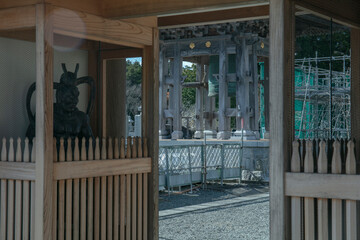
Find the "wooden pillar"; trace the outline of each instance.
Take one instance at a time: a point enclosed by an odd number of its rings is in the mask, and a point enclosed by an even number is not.
[[[252,52],[250,60],[252,80],[250,86],[250,93],[249,91],[250,97],[251,117],[251,129],[249,130],[252,130],[255,138],[258,139],[260,138],[259,129],[260,110],[259,101],[258,77],[258,66],[257,59],[256,44],[252,44]]]
[[[49,19],[49,8],[44,4],[38,4],[36,7],[36,136],[36,176],[35,183],[36,187],[35,206],[35,239],[42,240],[52,239],[52,214],[53,158],[53,34],[51,17]]]
[[[203,138],[203,132],[204,128],[203,119],[203,112],[204,94],[203,96],[204,88],[202,87],[197,87],[196,90],[196,118],[195,123],[196,127],[196,131],[193,137],[199,139]],[[204,65],[202,64],[197,64],[196,67],[196,81],[201,83],[204,76]]]
[[[266,132],[264,138],[268,138],[267,139],[270,137],[269,134],[270,127],[269,120],[270,115],[269,108],[269,89],[270,85],[269,72],[269,59],[265,57],[264,62],[264,100],[265,124],[265,128]]]
[[[182,101],[181,96],[182,90],[181,92],[182,86],[181,87],[182,75],[182,59],[180,53],[180,48],[179,43],[176,43],[174,49],[173,73],[173,87],[172,96],[169,97],[173,100],[172,105],[173,119],[173,131],[171,135],[172,140],[173,139],[183,139],[182,124],[182,118],[181,111]]]
[[[106,60],[106,79],[102,80],[107,82],[106,83],[106,129],[107,137],[119,137],[126,136],[127,128],[126,130],[127,124],[126,123],[127,119],[126,108],[126,59],[113,59],[111,60]]]
[[[167,107],[167,91],[166,78],[168,75],[168,60],[165,56],[165,50],[166,50],[164,45],[160,45],[159,69],[159,92],[160,96],[159,97],[159,134],[161,138],[166,138],[169,133],[166,129],[166,125],[165,110]]]
[[[235,136],[242,136],[246,139],[256,139],[256,135],[254,134],[255,126],[255,103],[254,88],[254,78],[255,76],[252,68],[253,64],[252,65],[250,55],[246,41],[246,36],[241,36],[239,44],[236,45],[236,63],[237,85],[236,92],[237,114],[236,129]]]
[[[159,173],[158,162],[159,140],[158,142],[159,134],[158,128],[159,126],[159,114],[157,114],[159,110],[159,55],[159,49],[158,28],[153,28],[153,46],[148,46],[144,48],[143,55],[143,85],[142,89],[143,93],[142,97],[143,101],[142,111],[143,115],[142,124],[142,135],[150,140],[148,141],[149,147],[149,156],[152,160],[152,164],[151,166],[152,172],[148,176],[148,192],[149,196],[148,215],[148,239],[159,239],[158,210],[158,205]]]
[[[356,164],[357,173],[360,173],[360,140],[360,93],[359,95],[360,89],[360,29],[351,28],[351,40],[350,38],[351,45],[351,138],[355,140],[355,153],[357,161]],[[357,200],[357,222],[360,222],[360,202]],[[358,238],[356,239],[360,239],[360,230],[357,231]]]
[[[285,187],[284,176],[285,172],[290,170],[291,148],[291,144],[294,137],[294,45],[295,35],[294,26],[295,22],[294,13],[294,4],[292,0],[270,0],[270,78],[273,82],[270,86],[270,113],[271,111],[270,120],[270,182],[270,240],[278,240],[291,239],[290,223],[290,201],[288,197],[285,197]]]
[[[204,134],[209,137],[214,138],[216,137],[215,124],[214,109],[215,111],[215,97],[209,97],[208,94],[208,89],[206,88],[204,89],[205,115],[205,129]],[[204,69],[205,73],[205,82],[208,83],[209,75],[209,66],[207,65],[206,64]]]
[[[218,128],[219,132],[217,134],[217,138],[220,139],[229,139],[230,137],[230,132],[228,128],[226,112],[227,107],[228,89],[228,85],[226,80],[227,70],[227,56],[225,43],[224,39],[220,41],[219,52],[219,80],[218,78],[219,86],[219,102],[218,123]]]

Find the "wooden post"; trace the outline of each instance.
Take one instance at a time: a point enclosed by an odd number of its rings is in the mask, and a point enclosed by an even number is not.
[[[293,108],[294,94],[294,3],[290,0],[270,0],[270,78],[273,82],[270,86],[270,102],[272,103],[270,107],[270,130],[271,134],[270,155],[270,189],[272,189],[270,193],[270,239],[274,240],[291,239],[290,222],[290,204],[289,199],[285,197],[285,190],[284,173],[289,170],[289,163],[291,156],[291,144],[294,134],[294,112]]]
[[[180,52],[180,48],[179,43],[176,43],[174,49],[173,73],[173,95],[169,97],[171,97],[173,101],[172,108],[174,116],[173,117],[173,131],[171,135],[172,140],[173,139],[182,139],[183,137],[182,126],[182,118],[181,111],[182,101],[181,97],[182,89],[181,83],[182,79],[182,58]]]
[[[269,90],[270,86],[269,71],[269,60],[270,59],[266,58],[264,60],[264,98],[265,122],[265,128],[266,132],[264,138],[268,139],[269,137],[269,115],[270,117],[269,110]]]
[[[53,45],[53,35],[51,18],[49,18],[49,8],[44,4],[38,4],[36,7],[36,145],[36,173],[35,220],[35,239],[52,239],[52,211],[53,159]]]
[[[196,131],[194,134],[194,138],[200,139],[203,138],[203,127],[204,129],[203,122],[203,103],[204,98],[203,94],[204,90],[203,87],[199,87],[197,88],[196,89]],[[197,64],[196,67],[196,81],[201,83],[204,75],[204,65],[202,64]]]
[[[158,98],[159,94],[158,68],[159,56],[158,57],[159,49],[158,28],[153,28],[153,46],[145,46],[143,53],[143,97],[142,95],[143,103],[143,107],[142,132],[143,138],[148,138],[149,140],[148,156],[152,158],[152,163],[151,167],[152,171],[150,174],[144,174],[144,178],[148,178],[148,222],[147,226],[148,226],[147,232],[143,231],[144,239],[159,239],[158,220],[158,155],[159,145],[158,136],[159,132],[158,131],[159,115],[153,113],[157,113],[159,110]],[[146,154],[144,149],[144,157]],[[144,146],[146,141],[144,139]],[[144,217],[146,214],[144,211]]]
[[[166,120],[164,112],[167,107],[167,86],[165,82],[168,75],[168,60],[165,56],[165,51],[166,49],[164,45],[161,45],[160,49],[159,66],[159,95],[160,93],[159,100],[159,134],[160,136],[165,138],[168,134],[167,130],[166,129]]]
[[[230,132],[227,126],[226,108],[227,108],[228,89],[228,85],[226,81],[227,69],[227,55],[226,51],[225,40],[221,40],[219,45],[219,80],[218,78],[219,84],[219,106],[218,121],[219,125],[218,127],[219,131],[217,134],[217,138],[220,139],[229,139],[230,137]]]
[[[351,137],[355,140],[354,145],[355,143],[355,155],[357,160],[356,165],[356,171],[359,175],[360,171],[360,127],[360,108],[358,107],[360,103],[360,53],[360,29],[351,28],[351,33],[351,91]],[[357,221],[360,222],[360,203],[358,200],[357,205]],[[358,238],[356,239],[360,239],[360,230],[358,230]]]

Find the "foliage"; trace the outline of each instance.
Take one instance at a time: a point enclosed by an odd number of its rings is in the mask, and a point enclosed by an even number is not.
[[[330,44],[331,34],[317,35],[310,35],[298,37],[296,40],[296,49],[295,58],[299,59],[300,58],[316,57],[316,51],[319,57],[323,57],[336,56],[350,55],[350,31],[343,31],[337,31],[332,34],[332,54],[331,51]],[[343,66],[342,62],[338,61],[339,62],[333,62],[333,71],[343,71]],[[328,63],[324,62],[317,65],[321,68],[328,69],[329,67]],[[350,67],[349,65],[345,67]]]
[[[186,109],[195,104],[196,94],[196,88],[183,88],[182,93],[183,108],[185,108]],[[185,80],[183,81],[188,82],[196,82],[196,65],[194,64],[191,65],[193,66],[185,66],[183,69],[183,75],[186,76]]]
[[[141,85],[142,79],[142,68],[141,64],[137,61],[133,62],[127,60],[126,65],[126,84],[127,84],[126,88],[127,110],[127,115],[134,119],[135,115],[138,114],[138,108],[141,107],[142,103],[141,99],[142,91]]]

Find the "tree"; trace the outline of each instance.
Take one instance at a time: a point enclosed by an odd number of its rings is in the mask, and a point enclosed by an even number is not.
[[[127,60],[126,65],[126,78],[127,84],[126,88],[127,110],[127,115],[134,119],[135,116],[138,112],[138,108],[142,106],[142,89],[141,85],[142,79],[142,68],[141,64],[137,61],[133,62]]]

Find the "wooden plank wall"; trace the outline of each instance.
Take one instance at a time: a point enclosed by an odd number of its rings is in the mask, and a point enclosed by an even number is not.
[[[147,139],[138,138],[129,138],[127,146],[124,139],[102,139],[101,144],[99,140],[93,141],[62,139],[53,147],[57,149],[54,153],[54,177],[55,181],[52,210],[54,214],[51,222],[53,226],[52,239],[147,239],[147,216],[148,196],[147,181],[142,177],[151,171],[151,161],[148,157]],[[35,170],[24,174],[0,174],[0,239],[6,240],[35,239],[34,232],[34,223],[33,219],[35,195]],[[34,169],[35,161],[35,148],[30,145],[27,139],[22,142],[20,138],[16,142],[12,139],[2,139],[1,158],[1,167],[8,168],[17,164],[22,165],[13,172],[19,171],[23,173],[25,169]],[[67,174],[63,174],[66,169],[76,169]],[[94,178],[100,180],[98,185],[94,184]],[[125,151],[129,158],[125,160]],[[90,169],[97,169],[96,174]],[[125,213],[129,211],[125,219]]]
[[[304,172],[308,173],[307,176],[312,175],[317,176],[317,179],[302,180],[299,184],[304,185],[312,185],[311,187],[314,191],[319,193],[323,191],[329,194],[335,194],[339,191],[339,187],[332,183],[331,178],[341,174],[345,179],[349,186],[343,186],[343,192],[335,198],[329,198],[319,195],[315,196],[305,189],[300,194],[295,194],[287,190],[287,195],[290,195],[293,203],[299,200],[304,201],[304,208],[299,204],[293,205],[291,210],[292,222],[292,239],[301,239],[304,232],[304,239],[328,239],[330,235],[334,239],[357,239],[357,235],[356,202],[353,198],[353,193],[357,186],[358,179],[351,178],[356,172],[355,145],[353,141],[337,141],[339,140],[317,141],[308,140],[303,142],[302,146],[306,145],[306,149],[301,152],[299,141],[294,141],[293,146],[292,163],[292,173],[287,174],[288,184],[287,189],[291,189],[295,187],[295,182],[290,178],[301,174],[298,170],[301,165],[301,159],[304,159]],[[321,181],[327,182],[329,186],[325,191],[322,186]],[[318,197],[317,202],[317,210],[315,207],[315,199],[312,197]],[[328,209],[328,203],[332,204]],[[330,169],[328,163],[331,163]],[[359,195],[356,199],[360,199]]]

